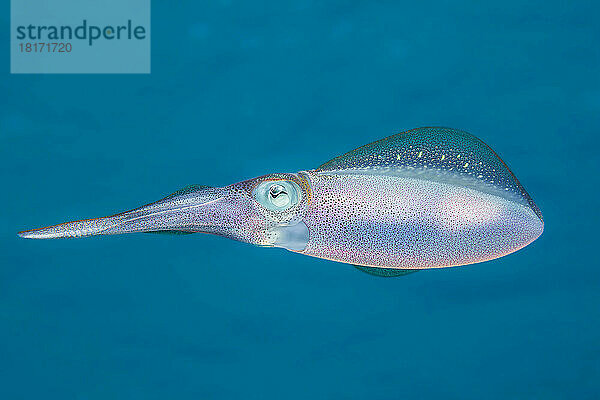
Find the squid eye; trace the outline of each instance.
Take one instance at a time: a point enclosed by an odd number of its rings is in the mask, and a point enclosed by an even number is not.
[[[259,203],[269,210],[278,211],[283,211],[297,204],[298,204],[301,194],[299,186],[293,182],[289,181],[266,181],[257,186],[254,192],[254,196]]]
[[[286,191],[285,186],[278,184],[273,184],[269,189],[269,199],[271,203],[278,207],[284,207],[288,206],[291,200],[289,195]]]

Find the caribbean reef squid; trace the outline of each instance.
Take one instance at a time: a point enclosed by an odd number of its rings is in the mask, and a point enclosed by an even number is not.
[[[293,173],[273,173],[222,187],[188,186],[156,202],[128,211],[106,217],[75,221],[18,233],[23,238],[42,239],[107,235],[138,232],[209,233],[261,246],[283,248],[301,254],[355,265],[364,272],[381,276],[398,276],[418,270],[466,265],[494,259],[515,252],[531,243],[543,233],[544,223],[540,210],[509,168],[490,147],[469,133],[449,128],[426,127],[403,132],[358,148],[327,162],[315,169]]]

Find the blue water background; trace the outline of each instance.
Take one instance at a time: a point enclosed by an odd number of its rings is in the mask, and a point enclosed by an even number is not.
[[[596,399],[600,388],[600,266],[598,262],[598,226],[600,99],[598,1],[408,2],[240,2],[153,1],[151,75],[9,75],[8,3],[2,16],[0,136],[0,399]],[[474,133],[494,148],[511,167],[545,214],[545,234],[529,247],[496,261],[460,268],[419,272],[399,279],[377,279],[344,265],[275,249],[260,248],[208,235],[172,236],[143,234],[75,240],[35,241],[16,238],[16,231],[80,218],[105,215],[153,201],[188,184],[223,185],[267,173],[310,169],[348,150],[396,132],[427,125],[451,126]]]

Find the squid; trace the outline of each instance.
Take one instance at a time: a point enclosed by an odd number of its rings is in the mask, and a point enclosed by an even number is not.
[[[33,239],[70,238],[140,232],[157,232],[177,234],[209,233],[264,247],[279,247],[301,254],[353,265],[364,272],[383,277],[400,276],[423,269],[450,267],[479,263],[508,255],[530,244],[542,234],[545,225],[540,210],[509,168],[492,149],[474,135],[458,130],[440,127],[423,127],[403,132],[363,146],[335,158],[314,169],[292,173],[273,173],[222,187],[190,185],[156,202],[128,211],[105,217],[74,221],[18,233],[19,237]]]

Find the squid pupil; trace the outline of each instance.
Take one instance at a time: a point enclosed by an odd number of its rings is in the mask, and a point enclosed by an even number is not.
[[[283,188],[284,187],[278,186],[272,186],[270,189],[270,193],[273,198],[277,198],[280,194],[287,194]]]

